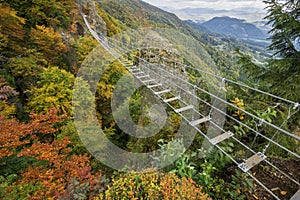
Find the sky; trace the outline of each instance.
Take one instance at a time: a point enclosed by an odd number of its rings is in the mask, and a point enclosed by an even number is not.
[[[254,22],[255,21],[260,20],[267,14],[263,9],[267,6],[263,2],[263,0],[144,0],[144,1],[161,8],[168,11],[175,13],[179,17],[184,20],[188,19],[197,20],[207,20],[213,17],[218,16],[229,16],[238,18],[243,19]],[[194,8],[192,9],[185,9],[187,8]]]

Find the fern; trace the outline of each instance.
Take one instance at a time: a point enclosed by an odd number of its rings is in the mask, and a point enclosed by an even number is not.
[[[18,94],[12,87],[8,86],[3,86],[1,87],[0,88],[0,100],[8,100],[10,98],[14,97]]]

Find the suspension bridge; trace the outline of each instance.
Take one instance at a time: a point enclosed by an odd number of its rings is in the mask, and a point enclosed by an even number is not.
[[[300,142],[300,137],[284,129],[283,126],[289,119],[299,111],[300,107],[299,103],[280,97],[236,81],[231,80],[207,71],[193,67],[152,52],[147,53],[152,57],[159,57],[160,63],[154,63],[150,62],[139,54],[131,56],[139,63],[135,65],[127,56],[121,55],[120,57],[120,52],[141,51],[141,49],[134,46],[112,38],[108,38],[92,28],[87,15],[82,13],[84,21],[90,33],[99,43],[104,48],[117,60],[122,63],[135,79],[150,91],[167,106],[180,116],[184,120],[213,146],[218,149],[225,155],[241,170],[245,173],[257,183],[275,199],[280,199],[273,188],[269,188],[264,182],[252,172],[252,169],[261,165],[267,165],[276,171],[278,177],[282,177],[287,180],[286,184],[293,184],[296,188],[300,188],[300,179],[285,168],[278,166],[268,156],[268,151],[271,146],[275,146],[288,155],[296,159],[300,159],[299,150],[290,148],[282,144],[278,140],[278,136],[284,136],[295,141]],[[287,118],[282,125],[277,125],[240,107],[224,98],[219,95],[222,92],[226,92],[226,85],[230,84],[271,98],[274,102],[278,102],[277,107],[281,104],[288,105],[289,109]],[[191,71],[199,75],[204,74],[211,78],[219,81],[220,85],[216,88],[216,92],[212,92],[194,83],[191,83],[186,77],[178,75],[174,70],[170,70],[170,66],[165,65],[171,62],[179,69],[183,69],[186,71]],[[217,119],[214,119],[214,113],[218,113],[226,118],[231,120],[241,127],[247,129],[255,135],[252,144],[246,143],[231,130],[226,130]],[[247,156],[242,159],[237,159],[233,154],[225,151],[221,144],[223,141],[233,141],[248,152]],[[218,106],[220,103],[243,114],[248,117],[252,118],[258,125],[254,128],[250,126],[240,119],[229,114],[223,109]],[[200,128],[205,124],[209,124],[219,133],[215,135],[209,135]],[[253,144],[259,140],[264,140],[266,145],[258,151],[258,148],[253,148]],[[207,113],[199,110],[199,102],[211,110]],[[294,193],[290,200],[296,200],[300,199],[300,189]],[[269,136],[263,133],[263,128],[259,127],[267,127],[274,133]],[[206,98],[201,97],[200,93],[210,96],[213,100],[209,102]],[[181,106],[174,106],[175,104]]]

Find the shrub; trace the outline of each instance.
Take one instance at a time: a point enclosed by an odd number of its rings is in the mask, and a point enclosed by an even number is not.
[[[112,180],[112,185],[103,193],[99,195],[98,200],[103,199],[108,199],[106,200],[115,199],[154,199],[163,199],[167,200],[172,199],[189,199],[187,200],[195,199],[200,200],[205,199],[209,199],[207,194],[202,193],[202,188],[196,185],[192,179],[180,178],[174,174],[167,174],[151,172],[152,173],[136,174],[122,174],[118,176]]]

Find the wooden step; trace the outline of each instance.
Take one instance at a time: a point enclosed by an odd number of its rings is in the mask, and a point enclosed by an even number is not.
[[[141,72],[141,70],[137,68],[135,69],[129,70],[129,72],[132,72],[130,73],[135,74]],[[143,73],[144,73],[144,72],[143,71]]]
[[[244,162],[238,165],[238,166],[242,171],[247,172],[255,166],[267,158],[263,153],[259,152],[257,153],[248,159]]]
[[[178,109],[175,110],[176,113],[179,113],[195,108],[191,105]]]
[[[149,89],[162,86],[162,84],[157,84],[153,85],[149,85],[147,86]]]
[[[150,80],[141,81],[144,83],[156,82],[155,81],[154,79],[150,79]]]
[[[181,98],[177,96],[177,97],[172,98],[168,99],[167,99],[162,100],[166,103],[167,103],[178,100]]]
[[[168,89],[166,90],[155,92],[154,93],[155,95],[159,95],[170,92],[172,91]]]
[[[151,77],[149,75],[145,75],[143,76],[136,77],[139,79]]]
[[[131,73],[136,76],[141,74],[145,74],[143,73],[145,72],[139,71],[135,73]]]
[[[233,136],[234,134],[232,132],[228,131],[229,132],[226,132],[214,138],[210,139],[210,142],[214,145],[215,145]]]
[[[191,122],[189,123],[193,126],[196,126],[200,124],[204,123],[210,120],[212,118],[208,117],[203,117],[205,118],[199,119]]]

